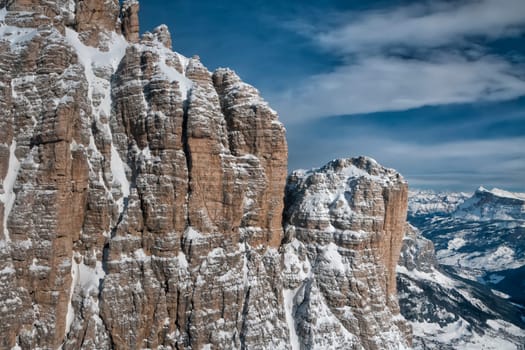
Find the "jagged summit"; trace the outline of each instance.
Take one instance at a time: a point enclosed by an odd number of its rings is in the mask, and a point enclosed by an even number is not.
[[[336,174],[346,178],[350,178],[363,176],[372,178],[379,181],[390,182],[399,180],[402,176],[393,169],[386,168],[380,165],[375,159],[364,156],[358,156],[360,157],[341,159],[335,159],[329,162],[320,168],[316,168],[308,170],[304,170],[302,169],[294,171],[294,173],[304,175],[318,173]]]

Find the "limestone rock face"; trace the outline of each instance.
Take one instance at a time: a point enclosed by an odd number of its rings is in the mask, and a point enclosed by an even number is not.
[[[195,57],[189,59],[171,50],[171,38],[165,25],[138,37],[137,1],[82,1],[13,0],[0,2],[0,308],[0,348],[45,349],[298,349],[299,342],[307,349],[335,346],[374,349],[384,344],[406,343],[399,330],[403,322],[397,318],[392,261],[397,261],[406,205],[406,184],[397,174],[365,159],[335,162],[330,169],[362,168],[363,174],[334,207],[329,205],[330,216],[318,216],[317,204],[301,207],[305,194],[324,190],[314,177],[303,183],[297,172],[289,179],[286,211],[283,199],[287,173],[287,149],[284,126],[256,89],[243,82],[232,70],[220,69],[212,73]],[[327,191],[338,188],[343,175],[325,182]],[[283,209],[288,235],[283,245]],[[342,270],[331,265],[334,258],[344,262]],[[316,328],[315,320],[330,320]]]
[[[103,48],[107,50],[112,33],[120,34],[121,28],[119,16],[124,20],[122,26],[126,31],[126,35],[131,39],[138,39],[138,2],[126,0],[122,12],[118,0],[60,0],[56,1],[38,0],[9,0],[0,3],[0,8],[4,8],[9,11],[5,20],[6,24],[26,28],[40,28],[44,26],[53,26],[63,34],[65,26],[72,28],[78,33],[81,40],[85,45]]]
[[[284,128],[255,89],[243,83],[232,71],[218,71],[214,77],[197,59],[188,59],[168,49],[171,45],[168,28],[162,27],[138,40],[137,3],[125,1],[121,18],[126,39],[120,35],[119,10],[117,1],[90,1],[62,2],[13,1],[0,14],[2,30],[11,34],[0,37],[0,101],[2,113],[0,155],[1,201],[0,292],[2,313],[0,348],[59,348],[67,349],[192,348],[286,348],[288,334],[281,305],[281,257],[277,249],[283,236],[281,217],[287,153]],[[245,141],[233,141],[240,129],[247,133]],[[40,16],[48,22],[29,24]],[[58,15],[68,12],[71,18],[67,21]]]
[[[120,8],[118,0],[75,0],[75,22],[74,29],[78,32],[83,43],[89,46],[97,46],[104,45],[107,40],[107,35],[115,31],[120,32],[117,20],[119,18]],[[134,23],[132,14],[130,14],[130,22],[128,27],[131,29],[135,27],[138,29],[138,23]]]
[[[404,232],[408,187],[402,177],[393,170],[384,168],[371,159],[361,157],[333,161],[321,168],[306,172],[298,170],[289,176],[286,192],[285,229],[286,233],[284,282],[285,306],[288,318],[293,324],[291,339],[295,339],[298,347],[310,349],[397,349],[408,344],[410,331],[400,314],[396,296],[395,270]]]
[[[128,0],[123,2],[123,6],[121,12],[122,32],[125,37],[129,42],[134,43],[139,42],[139,19],[138,15],[139,9],[139,5],[138,1],[134,0]]]

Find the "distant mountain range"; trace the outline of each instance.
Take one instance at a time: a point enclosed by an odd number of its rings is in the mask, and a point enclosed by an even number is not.
[[[519,349],[520,344],[525,344],[525,256],[525,194],[508,192],[500,189],[488,190],[480,186],[473,194],[461,193],[442,193],[427,191],[412,191],[409,195],[408,221],[414,226],[409,227],[403,248],[398,269],[398,287],[402,314],[413,323],[415,341],[414,346],[419,349]]]

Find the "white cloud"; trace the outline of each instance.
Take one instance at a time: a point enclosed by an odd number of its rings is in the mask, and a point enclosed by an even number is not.
[[[401,59],[393,57],[375,56],[361,59],[355,63],[338,67],[332,72],[310,77],[292,89],[271,98],[272,103],[276,105],[285,121],[294,122],[313,117],[377,112],[382,111],[404,110],[429,105],[506,100],[525,95],[525,81],[517,75],[519,69],[503,59],[495,57],[482,57],[473,61],[458,55],[446,55],[426,61]]]
[[[489,38],[506,37],[525,29],[525,0],[477,0],[479,1],[429,2],[418,5],[340,15],[348,21],[322,33],[310,33],[313,41],[321,47],[342,56],[344,63],[336,67],[331,72],[310,76],[286,91],[277,93],[269,98],[279,111],[284,121],[290,123],[316,117],[409,109],[429,105],[507,100],[525,95],[525,65],[507,60],[504,56],[486,55],[482,46],[467,43],[475,35]],[[418,58],[408,59],[402,56],[392,56],[385,52],[404,50],[419,52]]]
[[[316,39],[323,46],[343,52],[360,52],[364,50],[382,48],[393,45],[405,45],[421,47],[435,47],[455,43],[460,39],[475,36],[494,38],[511,35],[517,33],[519,28],[525,26],[525,0],[479,0],[478,1],[448,2],[430,2],[388,10],[366,12],[357,16],[345,16],[349,22],[335,29],[317,34]]]

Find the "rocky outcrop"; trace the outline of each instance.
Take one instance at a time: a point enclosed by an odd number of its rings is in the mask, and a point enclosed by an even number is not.
[[[396,295],[395,271],[404,231],[408,187],[402,177],[393,170],[384,168],[371,159],[362,157],[351,159],[332,161],[322,168],[306,172],[298,171],[291,174],[287,184],[286,195],[285,227],[286,233],[284,282],[285,290],[285,305],[292,328],[292,339],[296,339],[296,348],[319,349],[396,349],[408,343],[410,331],[399,313]]]
[[[361,169],[362,173],[347,184],[345,174],[326,181],[331,190],[337,178],[350,188],[325,219],[317,219],[315,205],[303,213],[296,205],[303,193],[315,193],[319,188],[300,182],[297,173],[289,179],[286,214],[288,235],[283,245],[283,200],[287,169],[287,149],[284,127],[256,89],[246,84],[232,71],[224,68],[210,73],[197,57],[189,59],[171,51],[171,36],[164,25],[138,38],[138,2],[126,0],[120,8],[118,1],[62,1],[17,0],[0,2],[0,58],[0,220],[0,348],[125,349],[147,348],[166,349],[288,349],[302,343],[305,349],[326,345],[362,347],[369,349],[406,343],[400,330],[404,324],[397,316],[392,261],[396,261],[406,207],[406,183],[395,173],[365,159],[335,162],[325,169]],[[326,327],[311,328],[318,309],[330,320]],[[307,278],[297,268],[308,263],[313,275]],[[342,260],[343,268],[332,269],[332,258]],[[296,293],[305,290],[301,304]]]
[[[118,0],[61,0],[57,1],[37,0],[10,0],[0,4],[0,8],[4,7],[8,12],[5,21],[8,25],[25,28],[35,28],[52,27],[63,34],[66,27],[74,29],[83,43],[89,46],[94,46],[107,50],[113,34],[121,34],[121,23],[119,16],[124,20],[122,26],[131,39],[138,39],[138,3],[134,1],[126,1],[121,16],[121,9]]]
[[[79,36],[83,43],[89,46],[101,46],[105,48],[106,43],[110,39],[109,35],[114,32],[120,33],[120,28],[117,19],[119,18],[120,8],[118,0],[74,0],[75,12],[75,17],[74,28],[79,34]],[[133,24],[138,30],[138,23],[133,23],[133,18],[131,16],[129,28],[134,29]],[[124,18],[128,18],[126,15]]]

